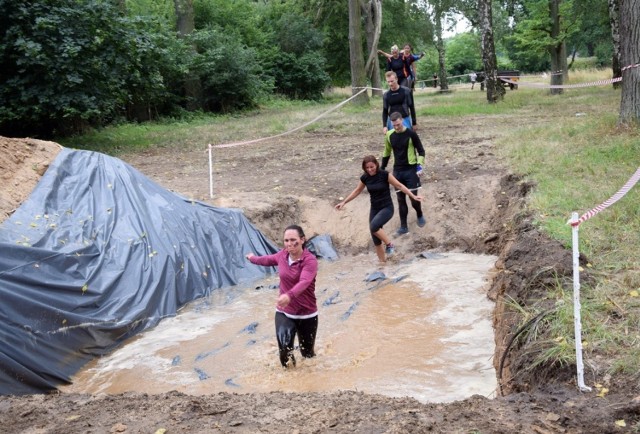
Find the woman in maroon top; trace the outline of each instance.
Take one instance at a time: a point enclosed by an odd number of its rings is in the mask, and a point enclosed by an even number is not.
[[[283,367],[295,366],[296,362],[293,352],[294,348],[294,340],[297,334],[301,353],[304,358],[310,358],[315,356],[314,348],[318,322],[318,315],[315,291],[315,284],[318,267],[317,258],[305,248],[306,238],[303,229],[295,224],[286,228],[284,232],[284,249],[272,255],[256,256],[252,253],[247,254],[246,258],[253,264],[265,266],[277,266],[280,279],[279,294],[276,305],[275,323],[279,352],[280,361]]]

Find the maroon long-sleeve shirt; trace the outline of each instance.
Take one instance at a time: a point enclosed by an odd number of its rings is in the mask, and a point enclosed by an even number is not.
[[[316,257],[306,249],[304,249],[301,258],[289,265],[289,255],[286,248],[274,254],[262,256],[253,256],[250,260],[253,264],[265,266],[277,266],[280,279],[279,294],[288,294],[291,300],[288,306],[283,309],[277,309],[288,316],[294,318],[308,318],[317,315],[317,306],[315,292],[315,286],[318,264]]]

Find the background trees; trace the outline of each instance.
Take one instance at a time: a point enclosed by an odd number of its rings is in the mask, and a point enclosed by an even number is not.
[[[341,0],[105,0],[0,0],[0,134],[50,137],[55,134],[69,134],[123,120],[143,121],[164,116],[180,116],[185,110],[223,112],[254,107],[277,94],[289,98],[318,99],[328,85],[343,86],[353,84],[349,42],[349,3]],[[632,63],[635,53],[627,47],[638,43],[632,32],[637,26],[637,0],[488,0],[493,18],[492,32],[497,68],[535,71],[576,68],[592,59],[591,65],[616,66],[617,48],[613,41],[618,34],[627,48],[625,60]],[[388,52],[392,45],[412,44],[416,53],[427,53],[418,64],[418,80],[430,80],[435,71],[441,76],[458,75],[482,69],[480,19],[477,0],[351,0],[361,16],[356,18],[362,33],[355,49],[364,66],[374,45]],[[378,55],[358,83],[379,86],[386,59]],[[447,37],[447,29],[458,13],[466,17],[474,27],[469,32]],[[632,97],[624,106],[625,119],[637,105]],[[637,69],[626,74],[625,81],[635,79]],[[614,23],[626,18],[618,33]],[[378,36],[375,29],[376,22],[382,27]]]
[[[628,126],[640,127],[640,0],[619,0],[620,8],[620,56],[622,67],[622,92],[619,123]]]

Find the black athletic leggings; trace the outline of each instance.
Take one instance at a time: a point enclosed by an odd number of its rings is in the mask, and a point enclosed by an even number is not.
[[[369,215],[371,236],[375,246],[383,244],[382,242],[374,233],[381,229],[393,216],[394,212],[393,202],[390,205],[384,208],[376,210],[372,208]]]
[[[275,323],[276,333],[279,349],[279,355],[282,366],[286,367],[289,359],[295,367],[295,358],[293,353],[295,336],[298,335],[299,346],[302,356],[306,358],[310,358],[315,356],[314,348],[316,335],[318,324],[318,316],[305,319],[293,319],[280,312],[276,312],[275,317]]]
[[[411,168],[398,170],[394,168],[394,177],[403,184],[416,195],[421,184],[419,178],[416,173],[416,169],[413,165]],[[408,208],[406,200],[407,195],[399,190],[396,190],[401,227],[407,227]],[[420,202],[410,199],[411,206],[413,207],[416,212],[418,218],[423,216]]]

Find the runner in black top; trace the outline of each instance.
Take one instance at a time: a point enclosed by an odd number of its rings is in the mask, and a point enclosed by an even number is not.
[[[383,108],[382,112],[383,128],[384,135],[393,128],[389,119],[390,114],[396,112],[401,113],[405,127],[413,130],[417,130],[416,114],[412,94],[410,89],[399,85],[396,76],[394,72],[388,72],[384,75],[389,86],[389,90],[383,94]]]
[[[389,255],[393,254],[395,248],[387,235],[382,228],[393,216],[394,209],[390,191],[390,184],[402,191],[416,201],[422,201],[422,197],[417,196],[410,191],[403,185],[391,174],[385,171],[381,170],[377,160],[374,156],[370,155],[363,158],[362,167],[364,172],[356,188],[351,192],[347,198],[335,206],[336,210],[341,210],[347,203],[359,195],[366,187],[370,195],[371,206],[369,220],[371,234],[379,261],[382,263],[386,261],[385,253]]]

